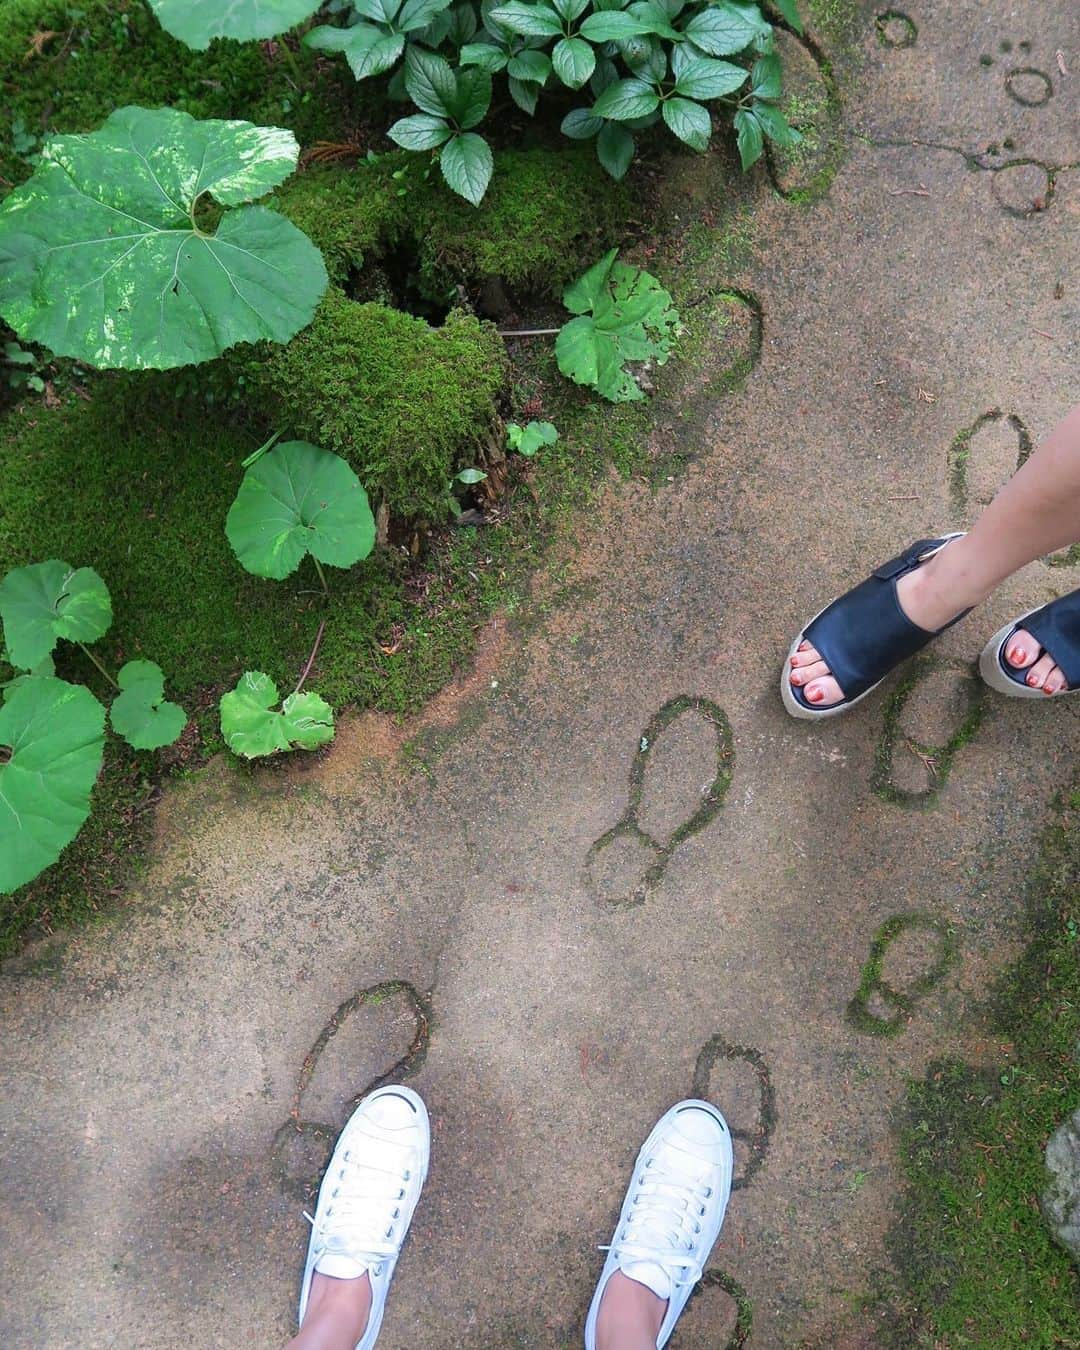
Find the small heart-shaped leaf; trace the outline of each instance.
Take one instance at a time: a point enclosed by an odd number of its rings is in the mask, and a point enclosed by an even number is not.
[[[47,676],[34,676],[21,683],[0,709],[0,745],[9,751],[5,762],[0,763],[0,893],[10,893],[51,865],[77,834],[90,813],[90,795],[101,766],[104,744],[104,709],[88,689]]]
[[[0,585],[0,610],[9,660],[17,669],[34,670],[49,656],[59,638],[85,643],[95,641],[107,631],[112,621],[111,601],[107,587],[96,571],[87,567],[75,569],[58,559],[10,570]]]
[[[164,699],[164,675],[156,663],[144,660],[134,660],[125,664],[118,673],[117,680],[121,691],[113,701],[109,715],[113,730],[135,749],[152,750],[171,744],[179,737],[187,723],[186,715],[180,706]]]
[[[369,555],[375,540],[375,525],[366,494],[356,474],[342,458],[304,441],[282,442],[257,460],[247,471],[226,519],[226,534],[241,564],[255,575],[281,580],[291,574],[309,552],[320,563],[345,568]]]
[[[224,695],[220,701],[221,729],[226,743],[234,753],[250,759],[299,748],[309,750],[328,743],[334,736],[333,709],[318,695],[310,692],[294,693],[286,697],[278,711],[278,690],[273,681],[262,672],[245,672],[235,689]]]

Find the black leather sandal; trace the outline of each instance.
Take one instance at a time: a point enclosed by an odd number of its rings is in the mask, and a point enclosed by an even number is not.
[[[869,695],[899,663],[911,656],[966,615],[967,610],[937,631],[924,630],[906,617],[897,599],[896,582],[931,558],[964,533],[960,531],[936,538],[919,540],[895,558],[879,566],[866,580],[827,606],[800,632],[790,647],[781,678],[781,695],[786,710],[795,718],[818,719],[843,714]],[[805,639],[815,648],[846,696],[840,702],[823,707],[809,703],[802,688],[790,684],[791,658]]]
[[[1034,699],[1058,698],[1068,694],[1080,693],[1080,591],[1074,591],[1015,619],[1000,629],[990,640],[980,656],[979,666],[982,679],[996,691],[1010,697]],[[1005,655],[1007,643],[1020,627],[1029,632],[1065,675],[1067,687],[1050,696],[1026,683],[1026,677],[1030,667],[1016,668],[1009,664]]]

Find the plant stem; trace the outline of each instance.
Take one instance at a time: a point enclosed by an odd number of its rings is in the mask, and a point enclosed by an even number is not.
[[[544,328],[542,329],[520,330],[498,330],[499,336],[516,338],[527,337],[557,335],[561,330],[558,328]]]
[[[115,689],[119,690],[120,687],[116,681],[88,648],[81,642],[77,644],[110,685]]]
[[[294,53],[283,36],[277,42],[278,48],[284,55],[293,77],[293,81],[298,93],[300,88],[302,80],[300,69]]]
[[[295,694],[299,693],[311,670],[320,645],[327,621],[325,616],[320,623],[311,652],[293,692]]]
[[[325,574],[319,560],[312,555],[312,561],[313,561],[321,583],[324,595],[329,598],[329,590]]]

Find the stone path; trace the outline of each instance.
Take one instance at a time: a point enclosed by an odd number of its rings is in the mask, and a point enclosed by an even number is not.
[[[943,1051],[984,1056],[964,1012],[1014,948],[1022,873],[1051,792],[1069,780],[1080,744],[1078,710],[984,699],[968,667],[987,634],[1011,614],[1080,583],[1074,558],[1032,565],[912,671],[850,718],[810,728],[787,720],[775,694],[778,661],[798,623],[902,540],[967,519],[1080,393],[1080,11],[1064,0],[1023,8],[953,0],[868,27],[861,93],[845,113],[853,147],[827,198],[808,209],[758,186],[754,262],[732,274],[718,246],[682,276],[696,337],[715,337],[714,366],[742,341],[757,364],[740,392],[725,395],[711,363],[671,365],[653,406],[655,446],[690,456],[689,470],[656,496],[637,486],[614,488],[571,559],[570,594],[527,639],[493,624],[475,674],[413,728],[356,718],[326,761],[246,776],[223,765],[170,794],[154,863],[121,919],[8,963],[0,988],[4,1064],[1,1234],[8,1271],[0,1334],[5,1347],[276,1345],[289,1333],[306,1226],[298,1216],[309,1182],[354,1097],[384,1075],[403,1076],[427,1098],[435,1125],[433,1170],[398,1272],[381,1343],[389,1350],[574,1345],[639,1139],[670,1101],[695,1091],[719,1102],[740,1134],[739,1184],[709,1277],[672,1342],[681,1350],[737,1343],[735,1289],[753,1306],[752,1346],[855,1344],[847,1303],[880,1262],[895,1180],[890,1122],[906,1077]],[[704,166],[694,190],[719,210],[724,190]],[[881,978],[859,985],[876,940]]]

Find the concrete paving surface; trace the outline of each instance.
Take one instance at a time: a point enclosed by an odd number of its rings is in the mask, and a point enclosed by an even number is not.
[[[569,572],[530,632],[492,622],[474,670],[405,728],[368,714],[345,722],[329,755],[249,775],[220,763],[168,794],[152,865],[117,920],[33,948],[3,969],[0,1224],[5,1270],[0,1339],[4,1347],[273,1347],[290,1335],[307,1228],[300,1213],[349,1105],[375,1080],[400,1077],[425,1096],[434,1122],[433,1167],[393,1287],[380,1348],[575,1346],[638,1143],[674,1099],[701,1093],[725,1108],[738,1135],[738,1182],[720,1244],[672,1343],[679,1350],[742,1343],[734,1291],[749,1302],[752,1347],[861,1345],[871,1330],[848,1310],[881,1264],[896,1182],[893,1124],[906,1079],[942,1052],[989,1058],[965,1014],[1017,947],[1022,879],[1051,794],[1071,781],[1080,742],[1078,705],[1005,702],[973,681],[970,661],[1007,617],[1080,584],[1080,565],[1069,556],[1032,565],[851,716],[814,726],[787,719],[775,686],[790,636],[835,593],[912,538],[965,523],[1080,394],[1080,11],[1074,3],[911,2],[907,20],[866,18],[861,75],[843,109],[849,151],[827,195],[808,207],[756,179],[749,262],[672,237],[699,357],[667,366],[649,414],[656,448],[691,460],[662,491],[615,482],[564,561]],[[885,983],[849,1009],[876,934],[904,914],[885,957]],[[700,160],[698,201],[722,207],[723,181]],[[739,358],[755,365],[733,393],[724,373]]]

